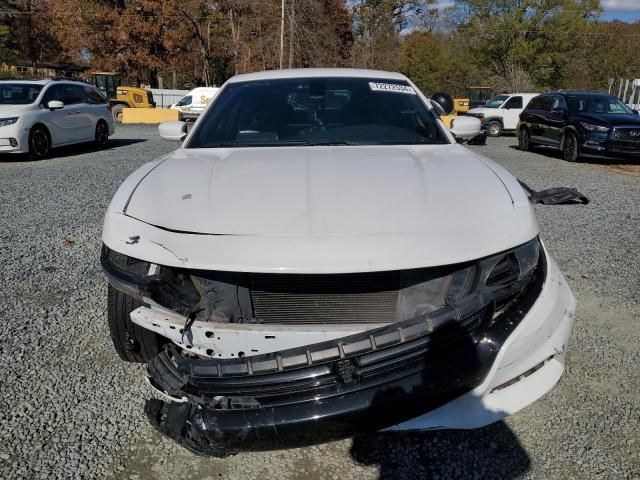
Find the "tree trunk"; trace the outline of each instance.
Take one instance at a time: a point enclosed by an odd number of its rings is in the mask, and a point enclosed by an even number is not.
[[[294,45],[295,23],[295,0],[291,0],[291,9],[289,19],[289,54],[288,67],[289,69],[293,68],[294,50]]]

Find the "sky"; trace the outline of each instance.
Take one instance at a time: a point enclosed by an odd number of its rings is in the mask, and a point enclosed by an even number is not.
[[[601,19],[606,20],[612,20],[616,19],[630,23],[640,19],[640,0],[601,0],[601,4],[603,9],[603,14],[601,15]],[[443,7],[450,6],[454,3],[452,0],[439,0],[439,4]]]
[[[640,0],[601,0],[601,4],[603,8],[603,13],[601,17],[604,20],[611,20],[616,19],[628,22],[633,22],[640,19]]]

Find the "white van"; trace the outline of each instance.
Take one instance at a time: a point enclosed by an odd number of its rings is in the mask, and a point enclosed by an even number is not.
[[[211,101],[217,94],[220,89],[219,87],[199,87],[194,89],[187,94],[169,108],[180,111],[181,119],[197,119]]]
[[[466,115],[477,117],[482,121],[483,127],[489,136],[496,137],[500,136],[504,132],[515,131],[517,125],[519,120],[519,116],[531,99],[537,96],[537,93],[513,93],[498,95],[486,102],[483,106],[469,110]]]

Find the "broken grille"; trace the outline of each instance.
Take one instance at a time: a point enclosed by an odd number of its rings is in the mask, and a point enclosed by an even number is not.
[[[398,275],[394,273],[375,273],[369,274],[317,275],[280,275],[256,274],[251,276],[250,281],[251,299],[256,320],[265,323],[292,324],[349,323],[388,323],[396,321],[400,286]]]

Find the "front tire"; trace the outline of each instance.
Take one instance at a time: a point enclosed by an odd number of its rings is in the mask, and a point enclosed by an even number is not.
[[[96,127],[95,136],[95,144],[100,148],[105,148],[108,146],[109,138],[109,132],[107,124],[102,120],[97,123]]]
[[[569,162],[576,162],[579,158],[579,151],[577,138],[575,134],[569,131],[565,136],[563,144],[563,159]]]
[[[35,160],[40,160],[45,159],[50,155],[51,147],[51,138],[47,129],[43,126],[35,126],[30,129],[28,142],[29,154],[30,157]]]
[[[113,106],[111,110],[114,121],[118,122],[122,122],[123,113],[123,109],[124,107],[120,104],[118,104]]]
[[[531,151],[530,133],[527,128],[521,128],[518,133],[518,146],[521,151]]]
[[[503,128],[501,123],[497,121],[492,121],[487,124],[487,134],[492,137],[499,137],[502,133]]]
[[[108,289],[108,324],[111,338],[116,351],[123,361],[141,363],[147,362],[157,355],[164,342],[162,337],[131,322],[130,313],[142,305],[139,301],[117,290],[109,284]]]

